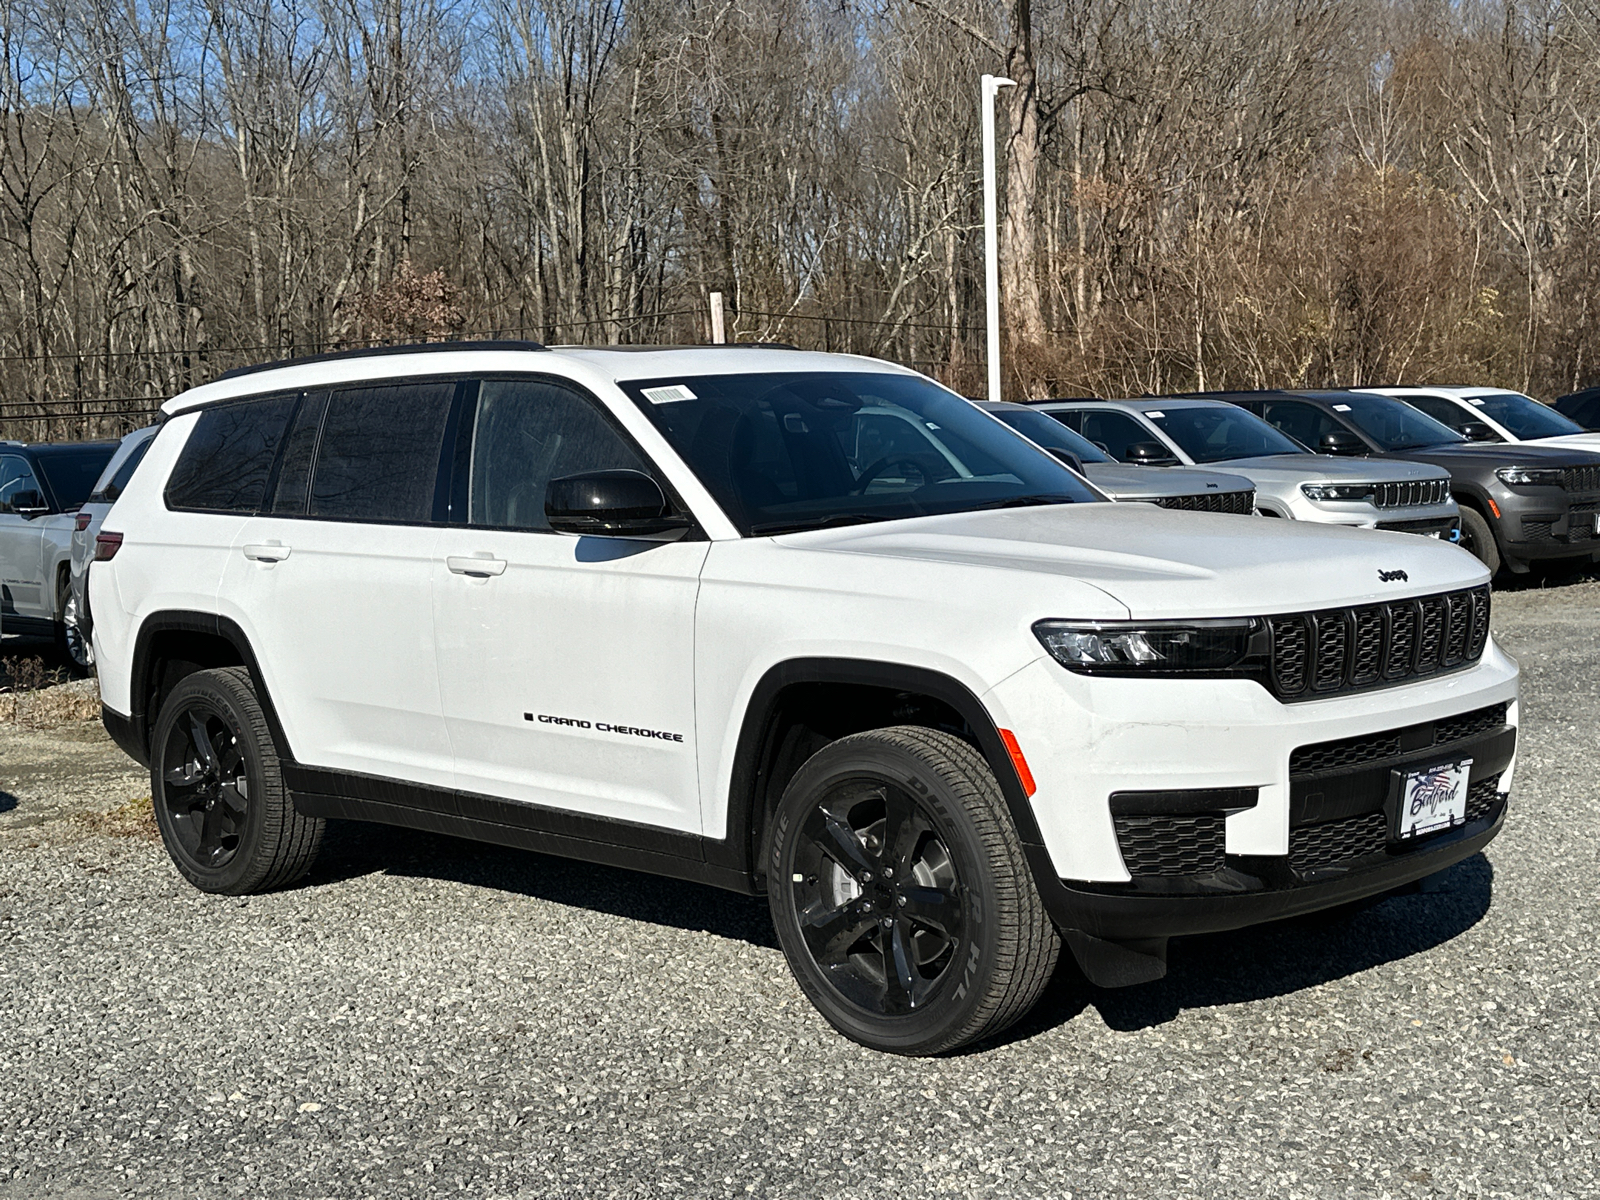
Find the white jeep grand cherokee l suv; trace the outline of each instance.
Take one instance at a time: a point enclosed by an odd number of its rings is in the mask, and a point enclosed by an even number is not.
[[[1229,929],[1343,903],[1423,877],[1479,851],[1502,827],[1515,756],[1517,667],[1490,639],[1487,571],[1468,553],[1430,539],[1102,502],[1048,454],[924,376],[875,360],[760,348],[566,349],[484,342],[338,355],[236,373],[172,399],[145,461],[105,521],[89,586],[107,729],[150,769],[159,828],[178,869],[202,890],[238,894],[282,885],[308,871],[327,817],[376,820],[767,894],[781,945],[808,998],[848,1037],[891,1052],[933,1054],[994,1034],[1035,1003],[1065,942],[1091,981],[1118,986],[1160,977],[1169,936]]]

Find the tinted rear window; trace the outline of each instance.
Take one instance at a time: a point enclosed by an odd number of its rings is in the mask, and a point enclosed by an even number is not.
[[[428,523],[431,519],[444,435],[456,386],[454,382],[350,388],[331,393],[315,458],[309,508],[310,515],[328,518],[377,522]]]
[[[114,503],[126,488],[154,438],[154,434],[150,434],[139,439],[120,463],[113,461],[105,469],[112,472],[109,478],[103,478],[89,498],[91,502]]]
[[[37,465],[61,509],[80,507],[87,499],[97,480],[117,448],[117,443],[98,443],[78,447],[46,449],[36,452]]]
[[[180,456],[167,483],[166,500],[172,508],[231,513],[254,513],[260,511],[278,447],[296,400],[292,394],[218,405],[203,411]]]

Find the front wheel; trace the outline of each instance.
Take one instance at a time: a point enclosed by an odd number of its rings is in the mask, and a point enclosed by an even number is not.
[[[1484,563],[1492,575],[1498,573],[1503,562],[1487,519],[1474,510],[1462,507],[1460,511],[1461,531],[1458,545],[1467,550]]]
[[[277,750],[248,672],[237,667],[196,672],[182,679],[163,703],[151,743],[152,792],[157,823],[167,851],[180,872],[201,891],[242,896],[290,883],[310,869],[321,841],[324,821],[298,814],[282,781]]]
[[[908,1055],[930,1055],[954,1049],[998,1033],[1031,1009],[1053,973],[1060,942],[1044,910],[995,777],[978,751],[952,734],[920,727],[893,727],[845,737],[818,752],[794,775],[774,816],[768,855],[768,894],[778,938],[797,981],[818,1010],[843,1034],[870,1048]]]

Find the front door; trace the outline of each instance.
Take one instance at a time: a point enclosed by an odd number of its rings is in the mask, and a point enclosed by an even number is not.
[[[43,546],[43,523],[36,517],[24,517],[16,509],[43,505],[43,490],[26,460],[18,455],[2,455],[0,459],[0,614],[42,620],[52,615],[44,585]]]
[[[440,535],[433,565],[434,622],[442,700],[461,789],[482,795],[694,833],[700,833],[693,698],[694,608],[708,542],[579,537],[551,532],[542,509],[548,480],[585,471],[628,467],[654,474],[648,462],[597,401],[567,383],[525,378],[483,381],[469,430],[464,422],[457,457],[456,521]]]

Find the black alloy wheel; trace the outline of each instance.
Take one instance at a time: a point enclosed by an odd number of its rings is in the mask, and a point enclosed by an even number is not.
[[[964,889],[950,853],[927,814],[905,788],[881,779],[847,780],[831,790],[811,810],[802,827],[790,879],[801,934],[812,957],[841,995],[857,1006],[876,1014],[905,1015],[927,1004],[950,980],[964,936]]]
[[[170,726],[163,754],[163,806],[182,852],[198,867],[214,871],[225,866],[237,853],[249,814],[250,784],[246,762],[239,745],[239,734],[226,715],[201,699],[195,699],[178,714]]]
[[[312,866],[320,844],[325,822],[299,814],[283,784],[277,748],[250,676],[243,667],[199,671],[183,678],[165,699],[151,739],[151,781],[156,820],[170,857],[183,875],[201,891],[237,895],[265,890],[297,880]]]
[[[822,1015],[846,1036],[874,1049],[909,1055],[934,1055],[977,1042],[1005,1028],[1031,1009],[1053,972],[1060,944],[1040,899],[997,778],[976,748],[948,731],[900,725],[843,737],[811,755],[790,780],[768,826],[767,894],[780,944],[798,984]]]

